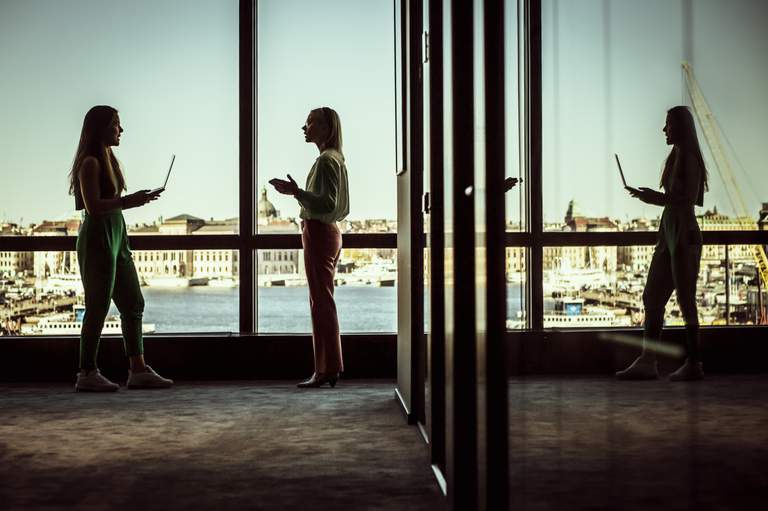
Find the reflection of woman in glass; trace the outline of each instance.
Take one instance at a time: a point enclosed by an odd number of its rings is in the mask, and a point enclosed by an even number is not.
[[[638,189],[627,187],[630,194],[646,203],[663,207],[658,240],[651,263],[643,296],[645,311],[643,348],[641,355],[627,368],[615,374],[621,379],[649,379],[658,378],[656,355],[647,346],[647,340],[658,340],[661,335],[666,304],[674,289],[686,326],[686,360],[682,367],[670,375],[670,381],[703,379],[703,373],[699,350],[699,325],[696,300],[696,287],[702,249],[702,237],[694,212],[694,205],[703,206],[703,194],[708,188],[707,173],[700,150],[693,117],[686,106],[676,106],[668,111],[664,130],[667,144],[673,147],[665,163],[661,179],[662,192],[643,187]]]
[[[334,276],[342,245],[341,234],[336,222],[344,219],[349,211],[348,179],[342,148],[342,134],[339,116],[332,108],[324,107],[311,110],[303,127],[306,142],[314,143],[320,152],[307,177],[305,190],[301,190],[289,174],[288,181],[276,179],[270,181],[279,193],[295,196],[301,207],[300,216],[302,220],[302,243],[304,250],[304,260],[309,290],[313,334],[315,371],[311,378],[298,384],[299,387],[319,387],[328,382],[333,388],[343,367],[342,353],[337,313],[334,298]]]
[[[84,119],[80,140],[70,174],[70,192],[74,195],[77,210],[85,209],[77,241],[77,253],[85,297],[85,307],[80,344],[80,369],[76,384],[76,391],[115,391],[120,387],[103,376],[97,368],[97,355],[101,333],[112,299],[120,312],[124,346],[130,364],[127,388],[169,388],[173,382],[160,376],[145,364],[143,352],[142,321],[144,302],[129,246],[122,210],[141,206],[158,198],[159,192],[151,195],[146,189],[121,197],[121,192],[125,190],[125,181],[120,165],[111,148],[119,144],[122,129],[117,111],[110,106],[95,106],[88,111]]]

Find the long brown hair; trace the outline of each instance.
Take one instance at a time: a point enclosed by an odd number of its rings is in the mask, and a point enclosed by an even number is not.
[[[329,128],[329,134],[328,138],[325,142],[325,147],[334,149],[343,154],[342,149],[342,133],[340,117],[336,111],[329,107],[321,107],[313,110],[320,113]]]
[[[704,163],[696,131],[693,115],[687,106],[675,106],[667,111],[667,119],[674,137],[673,147],[665,162],[660,182],[660,186],[667,186],[676,162],[684,158],[693,158],[702,170],[701,179],[697,204],[701,206],[703,202],[703,192],[708,191],[708,172]]]
[[[85,115],[78,145],[69,175],[69,193],[74,194],[79,188],[79,171],[84,159],[89,156],[95,157],[104,171],[111,169],[115,179],[116,195],[126,189],[124,176],[120,165],[111,148],[104,143],[107,134],[107,130],[118,111],[114,107],[103,105],[98,105],[91,108]]]

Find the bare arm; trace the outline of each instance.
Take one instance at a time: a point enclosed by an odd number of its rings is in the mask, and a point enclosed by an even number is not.
[[[631,195],[648,204],[663,206],[666,204],[666,198],[664,193],[645,187],[635,188],[627,186],[626,188]]]
[[[627,187],[630,194],[635,197],[646,203],[660,206],[671,205],[682,205],[684,206],[696,204],[699,194],[699,188],[701,185],[701,172],[703,171],[696,160],[689,154],[682,161],[679,159],[675,162],[674,177],[671,184],[670,189],[660,192],[649,188],[643,187],[636,189]]]

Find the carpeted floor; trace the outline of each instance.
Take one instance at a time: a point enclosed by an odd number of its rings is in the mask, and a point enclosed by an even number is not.
[[[768,377],[764,375],[741,376],[711,375],[702,382],[674,383],[665,380],[621,382],[611,378],[557,377],[517,379],[510,382],[510,489],[511,509],[532,510],[586,509],[593,510],[768,510]]]
[[[392,382],[342,381],[337,389],[301,391],[288,382],[181,383],[169,391],[121,391],[115,394],[75,394],[71,385],[0,385],[0,510],[260,510],[439,510],[444,503],[429,467],[427,449],[416,428],[407,426],[394,400]],[[619,382],[609,378],[524,378],[510,381],[510,509],[541,510],[575,509],[610,510],[764,509],[768,498],[768,378],[764,376],[712,376],[703,382],[676,385],[666,381]]]
[[[122,391],[112,394],[74,394],[72,385],[0,385],[0,510],[123,510],[309,510],[437,510],[443,502],[429,466],[428,451],[416,428],[407,426],[393,398],[393,382],[342,381],[336,389],[301,391],[290,382],[181,383],[169,391]]]

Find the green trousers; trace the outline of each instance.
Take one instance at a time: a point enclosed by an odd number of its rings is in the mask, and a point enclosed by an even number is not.
[[[80,340],[80,367],[83,371],[97,368],[97,355],[101,333],[112,299],[120,313],[125,352],[128,357],[143,354],[142,320],[144,301],[140,288],[139,280],[128,244],[126,225],[121,211],[118,210],[98,215],[85,215],[79,231],[77,242],[78,261],[85,294],[85,310]]]

